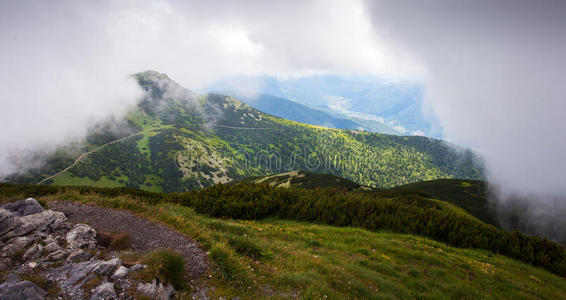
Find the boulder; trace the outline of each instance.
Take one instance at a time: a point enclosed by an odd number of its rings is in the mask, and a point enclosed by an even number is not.
[[[110,260],[101,262],[94,268],[93,272],[99,275],[104,276],[111,275],[109,274],[113,273],[116,268],[122,264],[122,263],[121,259],[117,258],[115,258]]]
[[[74,226],[72,230],[68,232],[66,236],[66,240],[71,249],[87,248],[93,250],[96,246],[96,231],[91,227],[85,224],[79,223]]]
[[[0,299],[20,300],[36,300],[45,299],[46,292],[33,283],[29,281],[21,281],[17,282],[7,281],[0,285]]]
[[[152,299],[161,300],[166,300],[170,299],[174,296],[175,292],[173,287],[170,283],[166,286],[161,283],[157,283],[157,280],[153,279],[152,283],[139,283],[137,287],[137,292],[148,297]]]
[[[109,282],[104,282],[96,287],[90,299],[93,300],[103,300],[116,299],[117,297],[114,287],[113,283]]]
[[[21,226],[21,222],[18,217],[15,216],[7,210],[5,209],[0,208],[0,241],[5,241],[9,239],[14,236],[10,234],[13,230]]]
[[[19,219],[22,223],[22,227],[24,227],[23,234],[19,231],[15,230],[20,236],[28,233],[32,230],[48,235],[51,234],[59,234],[70,229],[70,224],[66,217],[63,213],[50,210],[47,210],[40,213],[20,217]]]
[[[114,273],[111,277],[112,280],[118,280],[124,278],[128,273],[128,268],[124,266],[120,266]]]
[[[148,266],[146,265],[140,264],[136,264],[132,266],[131,266],[129,270],[129,272],[133,272],[144,269]]]
[[[5,209],[9,211],[14,215],[19,217],[24,216],[30,215],[43,212],[44,210],[37,200],[33,198],[28,198],[28,199],[16,201],[17,202],[8,203],[1,206],[1,208]]]
[[[76,249],[70,253],[67,259],[68,262],[77,262],[84,261],[89,259],[93,256],[91,253],[83,251],[82,249]]]

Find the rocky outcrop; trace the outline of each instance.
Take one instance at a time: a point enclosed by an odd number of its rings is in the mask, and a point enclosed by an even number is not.
[[[16,216],[25,216],[42,212],[43,210],[42,206],[40,205],[38,201],[32,198],[27,199],[18,201],[0,206],[2,208],[7,210]]]
[[[1,284],[0,285],[0,299],[8,299],[13,300],[21,299],[36,300],[40,300],[44,299],[47,293],[32,282],[23,280],[15,282],[11,281],[7,281]]]
[[[84,224],[76,224],[66,235],[66,240],[71,249],[75,249],[86,248],[91,250],[96,247],[96,231],[88,225]]]
[[[105,282],[96,287],[96,288],[93,294],[90,299],[91,300],[105,300],[116,299],[117,297],[114,287],[114,284],[110,282]]]
[[[68,299],[105,299],[132,298],[127,291],[139,290],[149,297],[157,299],[170,299],[175,292],[171,285],[166,286],[156,281],[152,283],[139,283],[130,279],[129,274],[143,269],[147,266],[136,264],[127,269],[120,258],[100,259],[107,254],[102,246],[96,244],[96,230],[85,223],[72,226],[63,213],[43,209],[35,199],[30,198],[4,205],[0,209],[0,271],[12,271],[5,278],[5,282],[0,285],[0,299],[44,299],[47,293],[33,282],[20,279],[16,274],[34,274],[41,277],[51,285],[56,285],[60,290],[58,297]],[[89,290],[85,290],[85,286],[89,286]],[[92,287],[93,281],[97,286]]]

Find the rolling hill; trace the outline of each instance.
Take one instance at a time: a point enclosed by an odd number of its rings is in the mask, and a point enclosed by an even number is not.
[[[235,185],[217,185],[205,189],[178,194],[161,194],[132,189],[0,184],[0,203],[33,196],[43,203],[67,201],[130,211],[156,222],[162,222],[199,242],[213,263],[210,273],[199,281],[210,287],[208,295],[212,298],[237,296],[243,299],[273,298],[374,299],[386,298],[399,299],[415,298],[430,299],[562,299],[565,293],[566,255],[565,249],[544,239],[504,231],[483,223],[450,204],[402,191],[393,191],[383,194],[361,191],[340,192],[335,189],[311,189],[271,187],[267,184],[240,183]]]
[[[424,137],[394,136],[348,130],[332,129],[289,121],[262,112],[231,97],[216,94],[200,95],[187,90],[163,74],[152,70],[134,75],[147,94],[125,119],[106,122],[92,129],[85,145],[64,147],[45,159],[45,165],[24,175],[8,178],[10,182],[113,187],[131,187],[160,192],[180,192],[253,176],[262,176],[300,169],[336,175],[363,185],[383,188],[438,178],[463,178],[478,179],[482,177],[482,169],[475,164],[476,156],[470,151],[457,150],[443,141]]]
[[[243,181],[258,183],[266,183],[278,187],[290,187],[310,189],[320,189],[327,188],[344,189],[350,191],[360,190],[371,191],[378,193],[397,192],[404,192],[416,194],[422,196],[447,202],[457,206],[465,210],[471,215],[486,223],[499,226],[496,214],[495,209],[489,201],[488,196],[489,191],[486,183],[482,181],[458,179],[438,179],[402,185],[394,187],[390,189],[379,189],[361,185],[341,177],[329,174],[324,174],[301,171],[294,171],[269,176],[248,178]]]

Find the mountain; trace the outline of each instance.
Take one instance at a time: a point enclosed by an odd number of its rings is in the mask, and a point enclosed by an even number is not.
[[[323,110],[339,118],[353,119],[357,122],[364,120],[372,122],[379,122],[402,134],[413,135],[423,135],[442,138],[442,128],[438,119],[430,109],[424,104],[424,87],[417,82],[406,81],[370,75],[354,75],[316,74],[308,76],[285,78],[277,78],[269,76],[242,76],[227,78],[219,81],[206,90],[213,91],[239,91],[244,94],[267,94],[292,100],[310,107]]]
[[[401,135],[403,133],[374,118],[366,118],[356,115],[337,114],[336,112],[329,112],[312,108],[294,101],[266,94],[262,94],[250,96],[236,91],[224,91],[222,94],[230,95],[259,110],[278,117],[302,123],[332,128],[360,130],[386,134],[394,134]]]
[[[8,178],[10,182],[117,187],[124,186],[164,192],[180,192],[253,176],[262,176],[301,169],[314,172],[334,174],[363,185],[378,187],[390,187],[408,183],[440,178],[465,178],[480,179],[483,171],[475,164],[476,156],[470,150],[458,150],[442,141],[425,137],[395,136],[348,130],[332,129],[299,123],[275,117],[257,110],[231,97],[216,94],[200,95],[187,90],[163,74],[152,70],[135,75],[146,96],[124,119],[105,122],[92,129],[85,145],[64,147],[45,159],[45,165],[24,175]]]

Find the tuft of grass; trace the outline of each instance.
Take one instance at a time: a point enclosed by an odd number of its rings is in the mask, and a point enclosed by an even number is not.
[[[258,259],[262,257],[262,250],[258,244],[250,239],[249,237],[245,236],[229,236],[228,241],[229,245],[238,253],[249,257],[254,259]]]
[[[210,256],[217,266],[221,277],[225,281],[231,281],[236,279],[238,275],[242,274],[242,271],[236,260],[232,256],[231,252],[227,249],[226,245],[220,244],[216,244],[210,251]]]
[[[142,263],[147,265],[148,267],[142,270],[138,274],[138,279],[148,283],[155,278],[162,282],[171,283],[175,289],[182,289],[184,286],[185,267],[183,259],[180,255],[170,250],[163,249],[165,250],[158,250],[147,254],[141,259]]]

